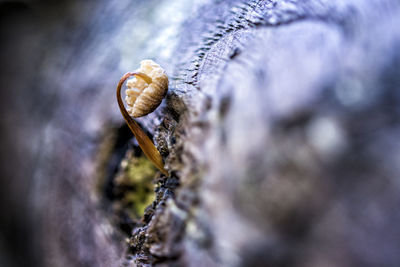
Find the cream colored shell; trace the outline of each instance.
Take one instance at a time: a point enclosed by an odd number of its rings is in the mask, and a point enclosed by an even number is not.
[[[160,104],[167,92],[168,88],[168,78],[165,72],[160,65],[151,60],[143,60],[140,64],[140,68],[133,72],[144,73],[152,79],[151,83],[148,84],[146,81],[139,77],[135,77],[127,81],[126,100],[128,113],[133,117],[139,117],[144,116],[154,111]]]

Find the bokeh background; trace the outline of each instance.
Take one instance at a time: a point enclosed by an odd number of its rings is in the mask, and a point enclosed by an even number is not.
[[[145,57],[168,57],[173,43],[165,41],[174,35],[176,26],[183,18],[181,11],[192,8],[189,1],[172,3],[165,1],[53,1],[0,1],[1,72],[0,109],[1,128],[0,225],[0,266],[42,266],[45,254],[62,258],[43,244],[52,242],[43,237],[64,222],[67,227],[89,229],[86,219],[82,219],[80,224],[67,226],[69,218],[81,216],[80,212],[86,212],[84,208],[90,196],[95,179],[89,174],[93,167],[92,160],[103,129],[110,125],[122,123],[115,99],[115,85],[124,72],[138,68],[138,62]],[[62,201],[51,204],[60,212],[56,219],[48,204],[58,194],[67,199],[79,199],[70,206]],[[58,235],[53,241],[67,253],[69,241],[76,237]],[[96,261],[88,255],[86,264],[94,265]],[[170,16],[168,11],[179,9],[175,16]],[[81,246],[89,244],[95,240],[83,240]],[[84,174],[78,178],[77,172]]]

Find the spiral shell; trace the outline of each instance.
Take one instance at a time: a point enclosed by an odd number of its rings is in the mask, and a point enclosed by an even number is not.
[[[139,76],[128,80],[127,83],[126,97],[125,99],[128,107],[127,110],[130,116],[135,117],[139,117],[144,116],[152,112],[160,105],[168,90],[168,78],[163,68],[152,60],[143,60],[140,64],[140,68],[133,72],[146,74],[151,80],[144,79]]]

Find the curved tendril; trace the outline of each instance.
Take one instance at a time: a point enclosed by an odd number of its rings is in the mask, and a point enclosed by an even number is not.
[[[129,72],[124,74],[120,80],[117,87],[116,91],[118,104],[121,112],[127,124],[135,136],[137,140],[139,145],[144,153],[153,164],[164,174],[168,177],[168,172],[164,168],[164,166],[161,155],[150,139],[146,134],[135,121],[128,113],[121,98],[121,88],[123,84],[128,78],[132,76],[136,76],[143,79],[148,84],[152,82],[152,79],[144,73],[134,72]]]

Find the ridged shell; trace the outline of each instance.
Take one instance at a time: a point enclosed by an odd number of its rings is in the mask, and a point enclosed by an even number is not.
[[[128,113],[133,117],[139,117],[144,116],[152,112],[160,105],[168,90],[168,78],[163,68],[152,60],[143,60],[140,64],[140,68],[133,72],[143,73],[150,77],[153,80],[149,84],[139,77],[135,77],[127,81],[126,100]]]

